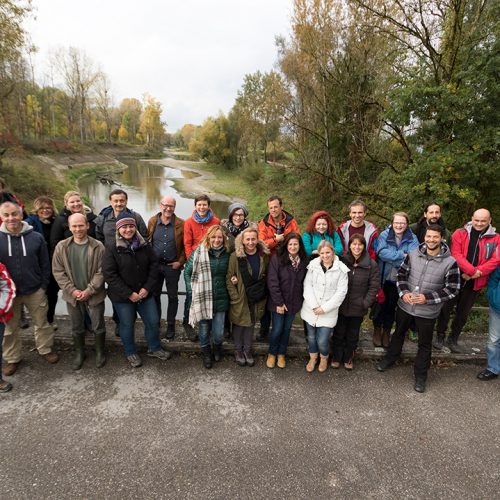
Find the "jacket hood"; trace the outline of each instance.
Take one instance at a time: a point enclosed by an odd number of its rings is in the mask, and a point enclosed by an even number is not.
[[[244,246],[243,246],[241,233],[235,238],[235,252],[236,256],[240,258],[245,256]],[[262,239],[258,239],[257,248],[259,255],[268,254],[270,253],[269,249]]]
[[[394,231],[392,225],[388,225],[384,231],[388,231],[387,241],[391,241],[395,242],[396,240],[395,232]],[[412,230],[408,227],[407,228],[404,232],[401,239],[401,242],[410,241],[413,239],[413,234]]]
[[[496,228],[494,227],[490,224],[487,229],[481,236],[481,237],[488,236],[492,236],[496,234]],[[472,227],[472,222],[470,221],[464,225],[463,229],[465,229],[470,235]]]
[[[451,256],[451,252],[449,247],[445,242],[441,242],[441,249],[440,253],[436,256],[430,258],[438,259],[442,259]],[[426,245],[425,243],[421,243],[418,248],[419,255],[423,257],[428,257],[428,256],[426,252]]]
[[[350,269],[335,255],[332,267],[326,272],[338,270],[348,273]],[[323,271],[321,265],[321,258],[316,258],[309,263],[307,267],[308,270],[319,270]]]
[[[371,258],[369,254],[365,249],[362,254],[360,259],[358,263],[359,267],[366,268],[370,269],[371,265]],[[348,266],[350,266],[354,264],[354,262],[351,257],[347,253],[346,255],[342,255],[340,258],[341,262],[342,262]]]
[[[26,222],[22,220],[22,228],[20,232],[21,233],[16,234],[10,233],[6,228],[5,222],[2,222],[1,226],[0,227],[0,231],[8,235],[15,237],[19,236],[24,235],[32,231],[33,231],[33,227]]]

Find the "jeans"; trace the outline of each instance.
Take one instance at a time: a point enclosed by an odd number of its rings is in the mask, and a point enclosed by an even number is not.
[[[323,356],[329,356],[329,348],[330,338],[332,334],[332,327],[316,327],[306,323],[307,330],[307,334],[308,348],[310,354],[319,353]]]
[[[398,299],[399,298],[396,283],[385,281],[383,288],[385,296],[385,301],[381,305],[380,313],[373,319],[374,326],[381,327],[386,330],[390,330],[393,326]]]
[[[347,317],[339,314],[338,320],[333,332],[333,350],[332,357],[334,361],[347,363],[351,362],[353,358],[358,345],[360,328],[362,323],[363,317]]]
[[[167,316],[166,317],[168,324],[173,324],[177,315],[179,299],[178,298],[178,284],[181,272],[181,269],[173,269],[172,266],[160,264],[159,268],[160,274],[158,282],[158,288],[155,293],[159,316],[161,319],[161,292],[163,287],[163,283],[165,282],[168,298]]]
[[[72,333],[77,336],[84,336],[86,329],[85,320],[87,314],[90,318],[92,331],[96,335],[105,333],[105,327],[104,312],[105,306],[104,302],[91,306],[86,302],[77,302],[75,307],[68,302],[67,305],[67,311],[71,321]]]
[[[486,350],[487,356],[487,369],[493,373],[500,374],[500,313],[490,307],[489,312],[489,337]]]
[[[295,314],[283,313],[285,314],[279,314],[275,312],[272,312],[272,325],[271,332],[269,336],[269,353],[273,355],[285,355],[287,351],[291,329]]]
[[[136,315],[138,312],[144,324],[144,332],[149,351],[153,352],[161,349],[159,334],[159,318],[156,303],[154,298],[151,296],[144,300],[134,303],[129,301],[124,303],[114,302],[114,306],[119,318],[119,333],[127,356],[137,353],[135,342],[134,327]]]
[[[225,311],[214,313],[212,320],[203,320],[199,322],[198,327],[198,334],[201,348],[210,347],[210,329],[211,331],[212,340],[214,345],[221,345],[223,341],[224,327]]]

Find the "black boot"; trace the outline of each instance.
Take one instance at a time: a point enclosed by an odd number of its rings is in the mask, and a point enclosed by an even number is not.
[[[106,362],[105,351],[105,332],[95,335],[95,348],[96,356],[95,363],[97,368],[103,367]]]
[[[207,369],[213,368],[212,367],[212,354],[210,346],[207,346],[202,348],[202,354],[203,366]]]
[[[222,344],[216,345],[218,344],[214,344],[213,349],[214,358],[215,362],[219,362],[222,361],[223,357],[222,350]]]
[[[72,367],[73,370],[80,370],[83,364],[85,357],[85,334],[83,333],[81,334],[73,334],[74,347],[75,351],[75,356]]]

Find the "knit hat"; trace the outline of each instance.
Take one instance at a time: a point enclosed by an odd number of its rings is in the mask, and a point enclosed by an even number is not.
[[[122,227],[126,225],[131,225],[136,226],[137,224],[135,218],[128,212],[121,212],[116,218],[116,227],[117,231],[120,227]]]
[[[232,216],[235,211],[239,209],[243,210],[245,218],[248,216],[248,210],[244,204],[240,203],[232,203],[228,208],[228,219],[231,220]]]

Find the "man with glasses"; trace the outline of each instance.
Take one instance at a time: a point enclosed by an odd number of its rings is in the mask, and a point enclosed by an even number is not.
[[[147,227],[147,238],[151,243],[159,261],[159,269],[160,273],[155,296],[159,315],[161,319],[161,292],[165,281],[168,298],[166,339],[171,339],[175,338],[175,320],[178,308],[178,283],[182,267],[186,260],[184,248],[184,220],[175,215],[176,201],[172,196],[164,196],[160,202],[160,212],[150,218]]]

